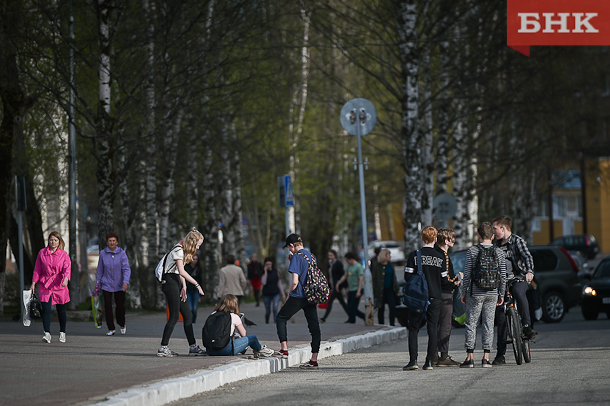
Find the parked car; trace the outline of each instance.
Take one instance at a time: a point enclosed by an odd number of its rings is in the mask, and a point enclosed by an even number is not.
[[[576,235],[569,235],[560,237],[553,240],[549,245],[557,246],[561,246],[570,251],[573,250],[581,252],[587,259],[593,259],[599,252],[599,246],[597,241],[593,235],[589,234],[578,234]]]
[[[390,250],[391,258],[391,262],[401,262],[406,260],[403,247],[399,242],[395,241],[374,241],[368,244],[368,256],[370,260],[375,254],[375,248],[380,247],[385,248]]]
[[[582,292],[582,311],[583,315],[586,320],[596,320],[600,312],[605,312],[610,320],[610,257],[601,261],[598,265],[593,274],[585,275],[584,277],[586,285]]]

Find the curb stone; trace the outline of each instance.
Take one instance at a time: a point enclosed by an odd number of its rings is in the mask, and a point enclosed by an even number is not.
[[[109,397],[95,405],[114,406],[161,406],[174,401],[190,397],[204,392],[211,391],[229,383],[278,372],[284,369],[308,362],[311,356],[311,349],[308,344],[305,348],[290,349],[289,359],[281,359],[273,357],[249,361],[232,362],[215,368],[211,370],[203,370],[185,377],[168,379],[145,387],[128,389],[124,392]],[[372,332],[321,344],[319,355],[320,359],[342,354],[407,337],[407,330],[403,327],[392,327],[388,329]]]

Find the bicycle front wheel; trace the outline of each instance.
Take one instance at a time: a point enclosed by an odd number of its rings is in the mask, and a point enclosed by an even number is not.
[[[526,363],[530,363],[531,361],[530,346],[530,342],[528,339],[524,339],[522,340],[523,344],[522,346],[523,350],[523,356],[524,360]]]
[[[509,332],[512,340],[512,344],[513,350],[517,365],[521,365],[523,361],[523,353],[522,332],[521,325],[518,314],[515,309],[511,307],[507,311],[507,321],[509,328]]]

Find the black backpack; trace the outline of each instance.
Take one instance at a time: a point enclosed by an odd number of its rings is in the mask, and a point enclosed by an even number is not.
[[[481,245],[478,245],[479,251],[473,272],[472,281],[476,286],[483,290],[493,290],[499,288],[501,280],[500,270],[495,247],[486,248]]]
[[[202,330],[202,340],[205,347],[212,350],[222,350],[231,342],[232,344],[233,340],[231,333],[231,313],[227,312],[217,312],[210,315],[207,319]]]

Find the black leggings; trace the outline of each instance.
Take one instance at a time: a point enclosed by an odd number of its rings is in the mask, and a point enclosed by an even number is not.
[[[188,303],[181,300],[180,295],[181,287],[180,276],[177,274],[166,274],[162,277],[165,282],[162,286],[162,290],[166,297],[170,315],[164,329],[161,344],[163,346],[167,346],[175,326],[179,319],[179,314],[182,314],[184,329],[189,345],[193,346],[196,342],[193,331],[192,320],[192,315]]]
[[[49,302],[41,302],[42,308],[42,319],[43,323],[44,331],[50,333],[51,316],[52,306],[52,298],[49,298]],[[60,325],[60,332],[66,333],[66,330],[67,315],[66,310],[66,304],[56,304],[56,308]]]

